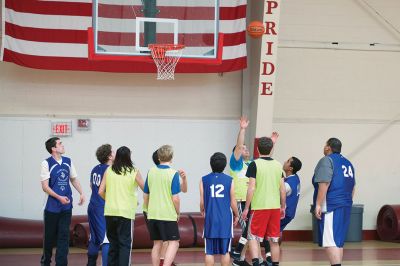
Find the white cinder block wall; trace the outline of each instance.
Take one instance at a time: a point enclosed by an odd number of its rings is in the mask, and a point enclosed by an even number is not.
[[[49,121],[66,119],[74,122],[76,118],[92,118],[93,126],[90,132],[73,132],[73,137],[64,139],[67,151],[77,165],[84,190],[89,198],[88,174],[95,161],[94,152],[97,146],[109,141],[113,146],[127,145],[133,148],[134,160],[144,176],[151,165],[150,155],[156,147],[164,143],[172,143],[176,148],[175,167],[187,169],[189,176],[189,193],[183,196],[183,211],[198,211],[198,180],[209,170],[208,159],[213,151],[223,151],[228,155],[234,144],[237,132],[237,119],[242,112],[249,114],[252,94],[256,89],[258,62],[254,47],[260,46],[253,40],[250,45],[249,69],[243,72],[225,73],[222,77],[216,74],[178,75],[173,82],[157,82],[154,75],[35,70],[4,63],[0,64],[0,167],[2,171],[0,193],[0,216],[40,219],[43,196],[39,180],[40,161],[47,156],[43,143],[49,136]],[[322,147],[327,138],[335,135],[343,141],[343,153],[351,159],[356,167],[357,187],[355,202],[365,204],[364,229],[374,229],[378,211],[382,205],[399,203],[397,194],[400,188],[397,169],[399,164],[397,136],[400,132],[400,91],[398,87],[400,83],[400,38],[395,28],[400,29],[400,2],[393,0],[336,0],[287,0],[282,2],[277,84],[275,90],[274,118],[273,126],[281,135],[274,156],[282,162],[292,155],[298,156],[304,163],[300,173],[302,180],[302,191],[297,218],[287,229],[311,229],[309,209],[312,195],[311,178],[315,165],[322,154]],[[249,15],[257,19],[257,3],[249,2]],[[391,25],[369,10],[365,3],[376,9]],[[75,215],[85,213],[86,206],[74,208]]]

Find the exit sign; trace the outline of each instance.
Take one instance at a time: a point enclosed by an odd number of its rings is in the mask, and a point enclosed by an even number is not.
[[[52,121],[51,124],[51,135],[54,136],[71,136],[72,134],[72,122],[70,121],[65,122],[65,121],[60,122],[56,122]]]

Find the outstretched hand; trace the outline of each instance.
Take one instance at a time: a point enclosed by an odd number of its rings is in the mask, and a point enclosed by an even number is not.
[[[242,116],[240,119],[240,128],[242,129],[246,129],[248,126],[250,121],[248,120],[246,116]]]
[[[275,144],[279,136],[279,133],[274,131],[273,133],[272,131],[271,137],[270,137],[274,144]]]

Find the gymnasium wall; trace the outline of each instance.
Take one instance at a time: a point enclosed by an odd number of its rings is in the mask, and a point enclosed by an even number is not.
[[[300,173],[302,181],[302,194],[300,200],[297,218],[287,229],[310,229],[310,217],[309,209],[312,197],[311,177],[317,161],[321,158],[324,144],[329,137],[336,136],[343,141],[343,154],[353,162],[356,170],[357,185],[354,201],[364,205],[364,229],[375,229],[377,215],[380,207],[385,204],[399,204],[398,192],[400,188],[399,174],[397,169],[399,164],[397,153],[399,146],[397,139],[400,133],[400,74],[400,35],[378,16],[374,15],[365,3],[371,6],[394,26],[400,29],[400,3],[396,1],[349,1],[307,1],[289,0],[282,3],[277,82],[274,110],[274,128],[280,132],[280,140],[276,147],[275,157],[282,162],[291,155],[298,156],[303,162],[303,168]]]
[[[243,72],[193,75],[177,75],[174,82],[157,82],[154,75],[32,70],[5,63],[0,64],[0,146],[3,152],[0,158],[1,179],[0,196],[0,211],[2,216],[40,219],[43,196],[39,183],[40,162],[47,156],[43,143],[49,135],[49,120],[74,120],[79,117],[92,119],[93,125],[91,132],[73,132],[73,137],[63,139],[68,154],[75,161],[85,192],[89,196],[88,174],[95,161],[94,152],[97,146],[109,141],[113,146],[127,145],[133,148],[133,158],[144,176],[151,164],[151,154],[156,147],[164,143],[172,143],[176,148],[175,167],[187,169],[189,177],[189,193],[182,195],[183,211],[198,211],[198,181],[208,170],[208,159],[211,153],[218,150],[229,154],[235,141],[237,132],[237,119],[241,113],[249,114],[258,73],[257,48],[260,44],[253,40],[249,46],[249,68]],[[352,160],[356,168],[357,184],[355,202],[364,204],[364,229],[374,229],[377,213],[381,205],[399,203],[397,194],[400,188],[397,171],[399,161],[396,153],[399,147],[396,137],[400,135],[400,92],[398,88],[400,60],[398,35],[393,29],[370,12],[363,3],[371,4],[396,27],[400,27],[399,1],[313,0],[284,0],[282,4],[277,84],[275,90],[274,116],[273,127],[281,134],[273,157],[282,162],[292,155],[298,156],[303,162],[301,173],[302,189],[297,218],[287,229],[307,230],[311,228],[309,208],[312,195],[310,180],[315,166],[322,154],[323,143],[331,136],[339,137],[343,143],[343,153]],[[251,0],[249,11],[251,17],[258,18],[257,3]],[[86,212],[85,207],[75,207],[74,213],[81,214]]]
[[[217,119],[213,120],[197,119],[198,120],[171,118],[167,119],[129,118],[93,118],[91,131],[78,131],[74,129],[71,137],[62,138],[66,151],[66,156],[71,157],[76,168],[82,186],[88,201],[90,196],[89,178],[91,169],[98,163],[95,157],[95,149],[102,144],[109,143],[116,147],[125,145],[132,149],[132,159],[145,178],[149,168],[153,166],[152,154],[157,148],[166,143],[173,145],[175,155],[172,164],[178,169],[183,169],[187,172],[189,193],[181,195],[181,205],[182,211],[199,211],[198,186],[201,176],[210,173],[209,158],[214,152],[219,151],[228,154],[232,147],[236,137],[233,133],[237,129],[236,121]],[[44,141],[49,137],[50,127],[49,120],[61,118],[25,117],[0,117],[0,145],[2,152],[0,163],[2,185],[0,189],[0,216],[22,218],[41,219],[44,196],[40,183],[40,162],[49,156],[44,146]],[[74,202],[74,214],[86,214],[87,202],[82,208]],[[140,204],[138,211],[141,212],[142,192],[138,196]],[[60,120],[70,120],[75,121],[75,117],[65,117]],[[74,198],[79,199],[78,195],[74,190]]]

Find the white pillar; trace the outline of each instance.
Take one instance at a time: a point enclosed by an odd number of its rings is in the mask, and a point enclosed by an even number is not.
[[[265,29],[265,32],[261,40],[260,62],[259,71],[259,77],[258,88],[253,88],[258,90],[257,103],[257,107],[255,111],[255,116],[252,120],[256,122],[255,129],[254,154],[255,158],[258,157],[257,149],[256,147],[258,138],[265,136],[270,136],[272,130],[273,114],[274,94],[275,88],[276,90],[275,82],[277,70],[277,60],[278,42],[279,26],[280,10],[281,0],[264,0],[264,6],[263,21]]]

